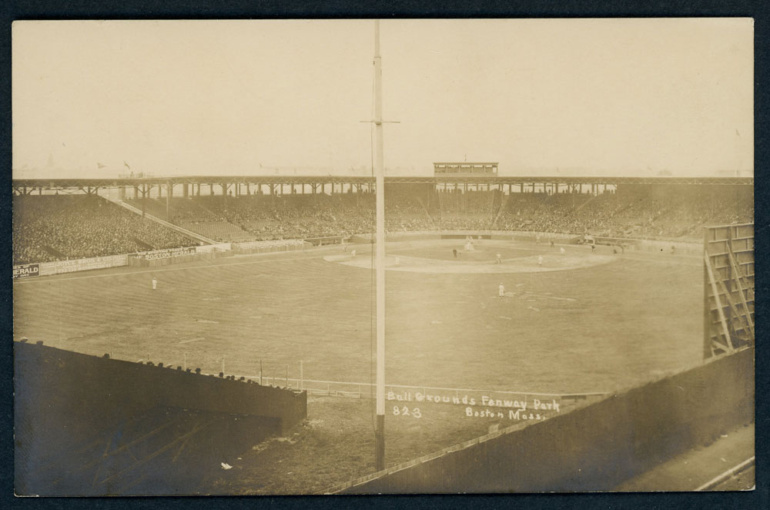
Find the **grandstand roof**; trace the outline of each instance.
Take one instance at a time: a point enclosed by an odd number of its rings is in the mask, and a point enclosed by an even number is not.
[[[187,176],[136,178],[16,179],[12,180],[12,188],[42,188],[46,189],[132,186],[166,184],[182,184],[186,183],[217,184],[247,183],[256,184],[362,184],[374,182],[374,177],[345,176]],[[545,183],[574,184],[604,184],[608,185],[639,184],[649,185],[658,184],[689,185],[737,185],[754,186],[754,177],[624,177],[602,176],[580,177],[544,176],[462,176],[440,175],[430,176],[406,177],[402,176],[385,178],[387,184],[432,184],[451,183],[486,184],[522,184]]]

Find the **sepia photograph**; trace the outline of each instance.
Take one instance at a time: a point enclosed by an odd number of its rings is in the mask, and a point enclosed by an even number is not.
[[[717,492],[755,491],[754,19],[721,18],[220,20],[14,20],[11,30],[14,494],[46,497]]]

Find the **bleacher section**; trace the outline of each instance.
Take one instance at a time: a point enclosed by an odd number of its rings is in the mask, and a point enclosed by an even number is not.
[[[123,209],[96,195],[44,195],[40,196],[13,196],[13,254],[14,264],[94,257],[176,247],[197,245],[198,242]]]
[[[703,226],[753,222],[753,189],[747,186],[659,185],[631,185],[596,195],[588,193],[503,193],[499,190],[438,190],[420,185],[400,184],[386,187],[386,228],[387,232],[485,230],[545,232],[618,238],[637,238],[690,241],[701,239]],[[218,242],[233,242],[340,237],[371,233],[375,227],[375,196],[369,192],[361,193],[226,196],[215,195],[184,198],[133,200],[126,201],[141,211]],[[97,196],[49,196],[14,197],[14,264],[114,254],[197,244],[194,240],[115,206]]]
[[[179,226],[220,242],[241,242],[254,240],[254,236],[235,225],[228,222],[218,221],[205,221],[193,222],[185,221],[178,223]]]

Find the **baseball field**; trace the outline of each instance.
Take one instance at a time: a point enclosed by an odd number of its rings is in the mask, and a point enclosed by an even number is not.
[[[386,384],[456,389],[457,398],[469,395],[460,389],[478,389],[477,395],[499,391],[564,394],[611,393],[699,363],[702,358],[702,264],[698,257],[667,253],[613,252],[613,248],[483,240],[468,250],[463,239],[392,243],[387,254]],[[26,338],[60,348],[133,361],[147,361],[257,378],[261,374],[275,385],[287,379],[370,384],[374,377],[374,286],[369,245],[349,245],[265,255],[234,256],[210,261],[153,268],[126,268],[14,281],[14,340]],[[308,398],[308,421],[290,437],[260,445],[236,459],[226,459],[237,468],[205,481],[202,493],[246,494],[323,492],[324,488],[373,471],[373,403],[371,399],[312,395]],[[418,400],[414,392],[403,390],[386,405],[386,465],[393,465],[484,434],[492,426],[508,426],[522,419],[504,415],[468,415],[468,405]],[[552,401],[542,396],[543,415],[538,418],[532,397],[526,411],[541,420],[556,410],[544,406]],[[480,402],[471,412],[484,411]]]

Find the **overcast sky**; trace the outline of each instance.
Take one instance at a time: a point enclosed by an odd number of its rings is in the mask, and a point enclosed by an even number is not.
[[[385,126],[385,165],[393,173],[431,174],[433,161],[499,161],[501,175],[591,175],[595,174],[654,175],[664,170],[676,175],[710,175],[723,171],[753,175],[753,22],[748,19],[663,19],[647,20],[386,20],[381,23],[384,118],[401,122]],[[374,21],[118,21],[14,22],[13,27],[13,177],[113,177],[128,170],[163,175],[257,174],[292,173],[362,173],[371,169],[371,127],[359,121],[372,119]]]

